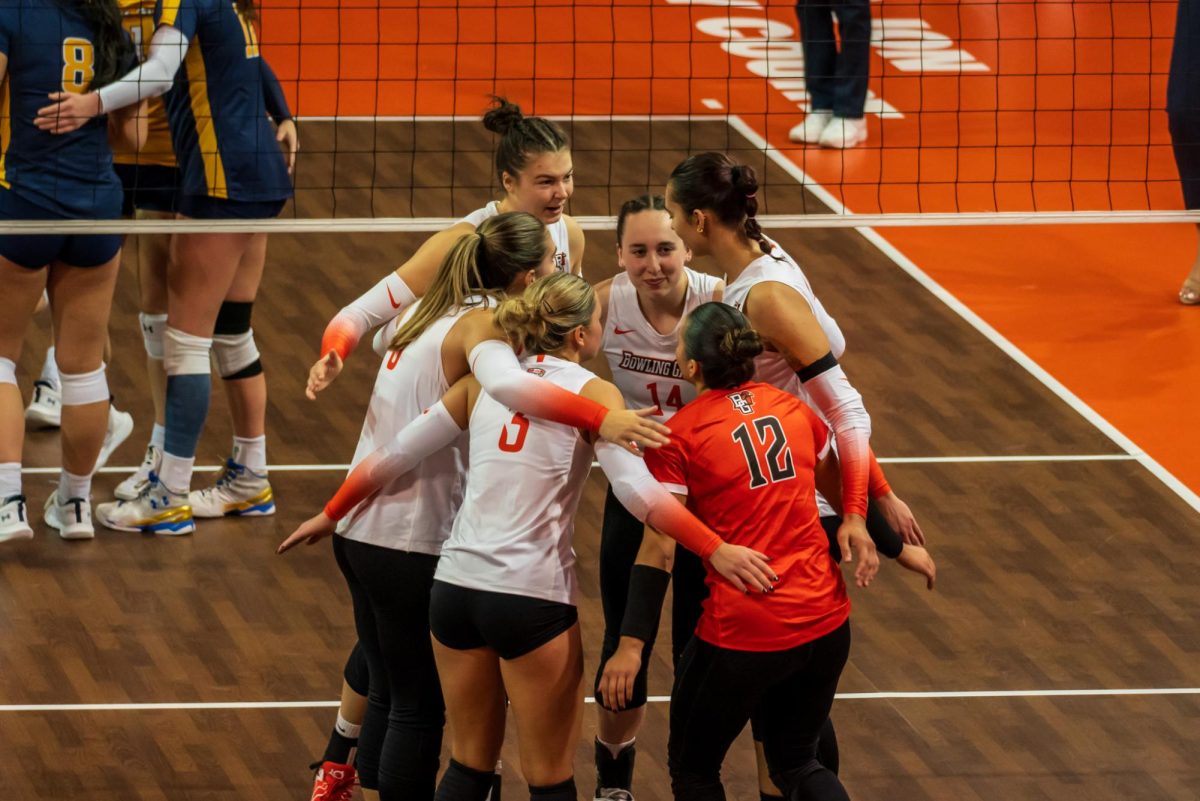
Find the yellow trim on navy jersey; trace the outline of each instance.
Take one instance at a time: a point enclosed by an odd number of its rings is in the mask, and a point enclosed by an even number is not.
[[[148,135],[140,150],[135,150],[122,143],[113,145],[114,164],[175,167],[177,162],[170,134],[170,126],[162,96],[149,99],[147,114],[148,122]],[[155,0],[117,0],[122,16],[122,25],[132,38],[139,63],[143,62],[155,30],[154,13],[156,4]]]
[[[208,82],[199,38],[194,36],[185,61],[187,73],[190,104],[198,140],[198,145],[204,165],[208,196],[224,199],[229,197],[224,167],[218,146],[215,121],[208,97]]]
[[[6,175],[6,159],[11,140],[11,115],[12,111],[11,98],[11,80],[6,75],[1,86],[3,96],[0,100],[0,148],[0,185],[5,189],[12,189]]]
[[[180,8],[181,0],[162,0],[162,12],[159,21],[159,25],[174,25]]]

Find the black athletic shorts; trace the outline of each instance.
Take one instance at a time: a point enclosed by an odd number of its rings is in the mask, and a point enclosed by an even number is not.
[[[516,659],[535,650],[571,628],[579,620],[576,606],[531,597],[472,589],[436,580],[431,593],[430,628],[434,637],[445,646],[458,650],[491,647],[504,660]]]

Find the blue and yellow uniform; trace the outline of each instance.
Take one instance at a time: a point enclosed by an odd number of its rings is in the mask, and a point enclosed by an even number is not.
[[[37,110],[45,105],[52,92],[87,93],[95,73],[95,32],[90,21],[71,4],[45,0],[9,0],[0,10],[0,51],[8,57],[7,70],[0,91],[0,220],[75,218],[114,219],[120,216],[122,189],[114,170],[105,117],[94,118],[77,130],[59,136],[36,129],[33,123]],[[0,255],[28,268],[40,268],[55,260],[76,266],[97,266],[110,260],[120,250],[120,236],[4,236],[0,236]]]
[[[164,99],[156,96],[148,101],[147,118],[148,135],[139,152],[114,146],[114,161],[117,173],[125,189],[123,216],[132,216],[134,209],[159,212],[173,212],[177,210],[177,197],[181,182],[181,174],[177,166]],[[144,61],[155,29],[154,21],[156,0],[117,0],[122,17],[122,24],[132,41],[138,62]]]
[[[259,48],[255,29],[230,0],[158,0],[156,22],[176,28],[190,41],[186,57],[165,100],[176,154],[183,173],[182,213],[194,217],[264,217],[277,215],[293,192],[286,165],[266,113]]]

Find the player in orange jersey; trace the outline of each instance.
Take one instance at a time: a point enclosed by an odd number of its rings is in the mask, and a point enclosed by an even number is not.
[[[727,750],[753,715],[758,725],[771,778],[786,798],[837,801],[848,798],[836,775],[817,760],[818,745],[850,647],[849,600],[818,513],[816,495],[818,487],[835,506],[840,505],[840,476],[827,425],[792,394],[752,379],[763,344],[742,313],[722,303],[698,306],[686,319],[676,357],[682,372],[701,394],[672,418],[672,442],[646,457],[650,472],[725,540],[765,554],[778,580],[768,593],[741,592],[708,574],[710,594],[693,638],[681,658],[672,695],[669,764],[675,798],[695,801],[724,800],[719,771]],[[638,661],[645,641],[653,638],[667,585],[673,544],[648,529],[633,573],[618,657]],[[867,586],[878,569],[878,555],[865,531],[843,526],[838,543],[847,561],[855,562],[857,584]],[[632,694],[631,671],[607,671],[600,684],[606,703],[617,707]]]

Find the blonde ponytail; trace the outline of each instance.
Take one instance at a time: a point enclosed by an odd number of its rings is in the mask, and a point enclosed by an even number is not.
[[[558,272],[538,280],[521,296],[505,299],[494,312],[496,324],[505,332],[511,343],[526,354],[552,353],[560,350],[566,345],[568,336],[576,327],[588,325],[595,313],[596,299],[592,286],[578,276]]]
[[[417,338],[434,322],[449,313],[466,307],[483,305],[488,297],[497,298],[523,273],[537,269],[545,259],[551,246],[543,223],[528,213],[512,212],[488,218],[474,231],[460,238],[445,257],[429,290],[421,299],[414,313],[398,330],[391,341],[389,350],[400,351]]]

